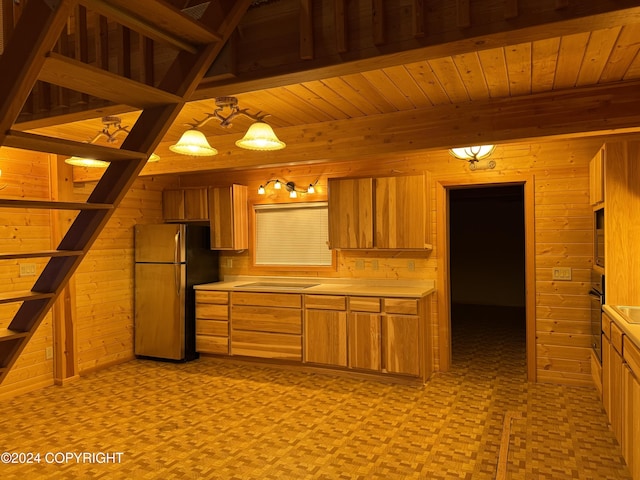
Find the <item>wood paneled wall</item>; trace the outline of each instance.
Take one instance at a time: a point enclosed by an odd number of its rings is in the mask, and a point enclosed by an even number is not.
[[[495,169],[470,172],[465,163],[451,157],[445,152],[428,152],[379,157],[342,163],[215,173],[207,175],[182,175],[181,186],[244,184],[249,186],[250,202],[262,203],[290,201],[285,191],[268,190],[265,196],[256,195],[258,186],[272,178],[293,181],[300,186],[318,180],[318,195],[300,197],[297,201],[326,199],[326,180],[331,177],[409,174],[429,171],[433,181],[455,177],[491,183],[504,176],[528,174],[534,176],[535,190],[535,264],[536,286],[535,297],[536,305],[535,326],[537,339],[536,352],[538,381],[585,385],[590,385],[590,320],[588,295],[592,260],[592,210],[589,204],[588,162],[604,141],[600,137],[580,140],[563,140],[534,143],[522,143],[498,147],[492,158],[498,163]],[[435,187],[431,192],[430,224],[434,248],[431,252],[342,251],[337,254],[337,268],[335,272],[300,271],[290,272],[269,270],[252,266],[250,252],[223,253],[221,257],[221,274],[279,274],[402,279],[437,279],[437,245]],[[572,281],[552,281],[552,269],[556,266],[572,267]],[[432,311],[436,367],[439,349],[437,305],[434,300]],[[374,270],[374,258],[379,266]]]
[[[78,361],[81,374],[104,366],[133,359],[133,288],[134,284],[133,267],[133,226],[140,223],[163,223],[161,190],[176,186],[175,180],[168,177],[147,177],[137,180],[116,211],[75,274],[76,290]],[[95,186],[81,184],[76,189],[76,195],[84,198]]]
[[[327,179],[331,177],[430,173],[433,180],[464,176],[489,183],[503,175],[532,174],[535,179],[536,358],[538,381],[591,385],[589,334],[589,276],[592,260],[592,211],[588,201],[588,162],[604,141],[599,138],[514,144],[498,148],[493,157],[497,164],[496,169],[470,172],[466,164],[441,151],[382,156],[339,163],[220,172],[205,174],[143,178],[138,180],[117,211],[76,274],[78,353],[81,373],[133,358],[133,224],[161,222],[161,192],[164,188],[201,185],[222,186],[235,182],[249,185],[250,203],[290,202],[286,192],[269,190],[264,197],[257,194],[258,186],[272,178],[296,182],[299,187],[317,181],[315,196],[300,196],[299,201],[326,199]],[[429,193],[431,204],[429,221],[434,248],[431,252],[386,252],[380,251],[338,252],[336,271],[276,271],[252,267],[250,252],[221,254],[221,274],[258,274],[413,279],[436,279],[438,258],[435,201],[435,187]],[[0,195],[16,197],[48,198],[48,156],[19,157],[3,148],[0,152],[1,185],[6,182],[9,186]],[[52,362],[45,360],[45,348],[52,345],[51,320],[47,318],[0,390],[1,397],[52,383]],[[23,248],[49,248],[49,216],[36,211],[15,213],[0,210],[4,234],[0,239],[0,246],[8,251]],[[17,262],[0,263],[0,274],[8,288],[22,288]],[[568,282],[551,281],[551,271],[554,266],[572,266],[572,280]],[[433,331],[438,332],[437,304],[433,295],[432,309]],[[89,185],[76,184],[75,195],[80,199],[91,189]],[[436,360],[439,349],[437,332],[434,341]]]
[[[1,147],[0,152],[0,169],[3,173],[0,177],[0,195],[4,198],[18,198],[49,199],[49,156]],[[44,320],[0,388],[0,398],[7,397],[53,384],[53,359],[46,359],[46,349],[53,346],[52,318],[50,313]],[[24,252],[50,249],[51,238],[50,234],[51,218],[49,212],[45,210],[11,209],[0,209],[0,250],[4,252]],[[0,292],[22,291],[31,289],[36,276],[19,277],[20,263],[34,263],[38,274],[44,266],[44,259],[29,259],[27,260],[0,260]],[[19,304],[0,305],[0,327],[6,329]]]

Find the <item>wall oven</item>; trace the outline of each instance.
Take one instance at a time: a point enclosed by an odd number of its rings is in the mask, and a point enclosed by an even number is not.
[[[604,215],[604,207],[594,211],[594,264],[603,268],[604,268],[604,246],[605,238]]]
[[[604,275],[593,268],[591,276],[591,288],[589,293],[590,303],[591,327],[592,347],[598,360],[602,362],[601,352],[602,346],[601,333],[601,318],[602,306],[605,302],[604,284]]]

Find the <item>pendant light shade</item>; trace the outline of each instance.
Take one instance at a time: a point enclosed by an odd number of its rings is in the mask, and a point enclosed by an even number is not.
[[[252,124],[242,139],[239,140],[235,143],[238,147],[251,150],[264,151],[273,151],[285,148],[286,144],[278,139],[273,130],[268,124],[262,121],[257,121]]]
[[[173,152],[185,155],[198,156],[212,156],[218,153],[216,149],[210,146],[204,134],[198,130],[194,129],[190,129],[184,132],[184,133],[176,144],[170,146],[169,149]]]
[[[455,148],[451,148],[450,152],[454,157],[459,159],[468,161],[473,162],[484,159],[492,154],[495,149],[495,145],[483,145],[481,146],[474,146]]]
[[[73,166],[86,167],[92,168],[99,167],[107,167],[109,164],[109,162],[101,160],[97,160],[95,159],[72,156],[72,157],[66,159],[65,162],[66,163]]]

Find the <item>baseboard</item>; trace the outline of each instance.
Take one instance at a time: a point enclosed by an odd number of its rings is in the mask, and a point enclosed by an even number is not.
[[[135,355],[125,357],[121,358],[95,366],[91,367],[85,369],[80,371],[79,376],[82,377],[107,368],[135,360]]]

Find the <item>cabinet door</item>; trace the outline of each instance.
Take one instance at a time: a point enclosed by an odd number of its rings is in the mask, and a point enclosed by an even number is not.
[[[370,177],[361,179],[328,179],[328,208],[329,230],[329,244],[330,248],[358,249],[373,248],[373,181]]]
[[[415,316],[393,315],[384,315],[382,321],[384,364],[387,372],[411,375],[416,376],[420,375],[420,355],[419,340],[420,336],[419,327],[419,317]]]
[[[623,388],[622,390],[623,370],[623,362],[622,357],[612,346],[610,350],[610,364],[609,368],[610,384],[610,403],[609,420],[614,434],[619,443],[622,443]]]
[[[424,175],[414,176],[375,178],[375,244],[376,248],[399,249],[424,249],[426,242],[426,231],[425,226],[427,222],[426,215]]]
[[[356,313],[350,313],[348,317],[349,341],[349,366],[352,368],[381,371],[381,316],[378,314]]]
[[[188,189],[184,190],[184,215],[186,220],[193,221],[205,221],[209,219],[208,199],[207,188],[196,188],[192,189]]]
[[[211,234],[211,249],[218,250],[243,250],[248,248],[248,219],[247,204],[248,190],[246,186],[240,185],[233,185],[229,187],[215,187],[209,189],[209,211]]]
[[[318,363],[322,364],[342,366],[347,366],[347,325],[346,312],[342,311],[320,310],[306,310],[305,315],[304,354],[306,362]]]
[[[162,195],[162,201],[163,219],[168,222],[183,221],[185,218],[184,191],[182,190],[163,190]]]

